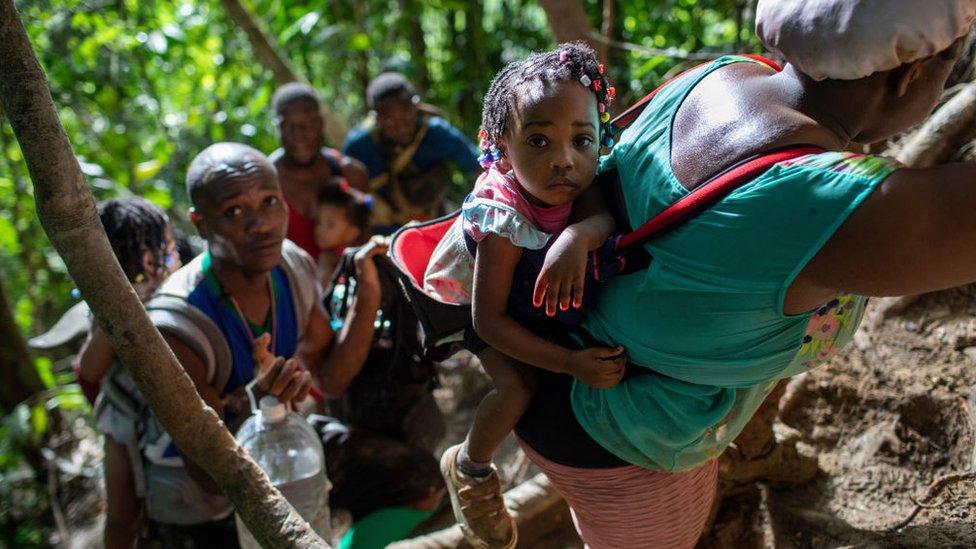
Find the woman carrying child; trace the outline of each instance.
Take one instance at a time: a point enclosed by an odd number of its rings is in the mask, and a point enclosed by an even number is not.
[[[478,354],[495,387],[479,405],[466,442],[448,449],[440,461],[456,517],[469,541],[476,547],[513,547],[518,539],[514,524],[502,501],[498,476],[491,462],[494,452],[519,420],[535,392],[535,367],[571,375],[593,388],[612,387],[624,374],[623,348],[609,346],[570,351],[566,328],[581,323],[587,252],[601,246],[615,226],[608,215],[591,215],[584,220],[587,238],[577,238],[571,218],[599,204],[599,196],[587,193],[595,175],[601,143],[606,143],[607,110],[613,93],[591,49],[581,44],[564,44],[555,50],[512,63],[496,76],[485,99],[481,136],[485,171],[462,206],[462,213],[435,250],[425,277],[425,291],[446,302],[472,304],[473,328],[465,334],[465,347]],[[546,256],[558,236],[565,233],[570,268],[539,278]]]
[[[610,279],[589,311],[583,327],[600,342],[625,346],[635,374],[610,389],[595,390],[564,375],[538,371],[537,389],[516,430],[527,453],[571,505],[582,540],[592,548],[694,547],[705,526],[716,488],[716,462],[779,380],[808,370],[848,344],[862,317],[866,296],[918,294],[976,281],[976,165],[972,162],[914,169],[881,157],[848,152],[854,144],[881,141],[917,125],[937,103],[976,16],[976,0],[818,0],[814,2],[759,0],[756,10],[757,35],[788,61],[783,71],[748,57],[726,56],[682,74],[658,92],[601,165],[601,172],[616,171],[629,222],[637,227],[719,173],[748,159],[788,148],[807,152],[768,169],[679,227],[643,246],[653,258],[648,269]]]
[[[108,549],[133,547],[143,525],[142,509],[145,493],[135,424],[144,402],[132,379],[116,359],[113,349],[97,323],[93,323],[92,328],[79,354],[79,376],[82,381],[95,384],[101,382],[101,392],[95,406],[97,429],[104,434],[104,456],[107,508],[103,542]],[[177,270],[181,265],[169,219],[164,212],[144,199],[136,197],[123,200],[109,200],[99,205],[99,216],[117,258],[138,296],[144,303],[168,275]]]

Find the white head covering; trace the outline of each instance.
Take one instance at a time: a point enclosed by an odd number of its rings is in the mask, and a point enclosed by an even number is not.
[[[800,71],[815,79],[857,79],[941,52],[970,30],[976,15],[976,0],[759,0],[756,13],[756,33],[768,48],[781,54]]]

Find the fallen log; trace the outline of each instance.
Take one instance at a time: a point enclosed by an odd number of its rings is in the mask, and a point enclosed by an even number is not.
[[[509,490],[504,496],[506,505],[515,520],[519,530],[519,543],[523,546],[541,538],[570,520],[566,504],[544,474],[540,473],[531,479]],[[463,547],[471,547],[464,538],[459,526],[455,525],[449,528],[392,544],[388,548],[393,549],[443,549]]]

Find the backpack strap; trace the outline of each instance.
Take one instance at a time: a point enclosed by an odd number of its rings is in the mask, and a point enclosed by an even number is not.
[[[764,153],[745,159],[711,178],[693,189],[687,194],[634,230],[619,237],[614,248],[618,251],[641,244],[660,235],[708,209],[736,189],[760,176],[775,164],[803,156],[823,152],[822,148],[809,145],[798,145]]]
[[[205,314],[182,297],[165,294],[158,294],[146,304],[146,311],[153,323],[163,335],[173,337],[184,343],[199,357],[203,360],[207,370],[207,381],[217,392],[222,392],[230,377],[232,366],[232,355],[225,338],[219,327]]]
[[[291,291],[298,332],[297,340],[300,341],[304,336],[313,307],[318,303],[321,295],[321,288],[317,280],[315,263],[307,253],[289,240],[284,240],[282,247],[282,260],[280,264],[287,278]]]
[[[327,147],[323,147],[321,151],[323,158],[331,172],[334,176],[343,177],[341,161],[342,161],[342,156],[341,152],[335,149]]]
[[[696,65],[667,80],[630,107],[611,121],[610,124],[616,134],[623,130],[639,117],[650,101],[663,89],[686,74],[699,68],[705,65]],[[745,57],[751,59],[769,67],[778,72],[782,71],[782,67],[774,61],[759,55],[751,54],[740,54],[739,57]]]

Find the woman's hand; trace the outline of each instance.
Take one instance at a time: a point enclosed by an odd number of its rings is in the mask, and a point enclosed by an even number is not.
[[[586,384],[594,388],[611,388],[619,383],[625,371],[626,359],[623,347],[609,348],[594,347],[575,351],[570,351],[566,360],[566,371]]]
[[[544,303],[547,316],[554,316],[558,305],[559,310],[566,311],[571,307],[579,309],[582,305],[589,248],[587,239],[579,238],[571,226],[562,232],[547,252],[543,266],[537,278],[533,294],[533,305],[540,308]]]

